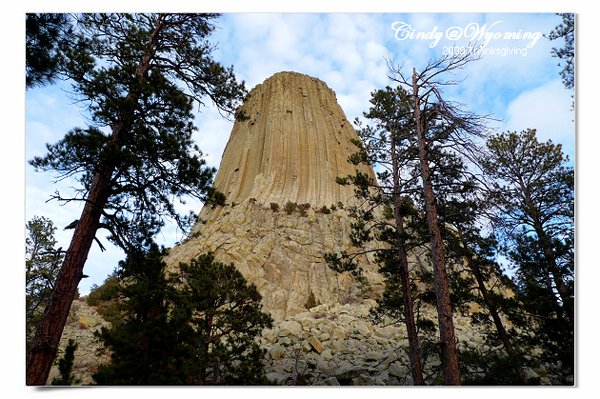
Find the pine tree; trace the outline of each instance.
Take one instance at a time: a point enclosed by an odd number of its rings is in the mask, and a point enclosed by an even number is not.
[[[547,355],[559,356],[567,373],[572,372],[574,347],[573,339],[574,317],[574,176],[573,169],[566,165],[568,159],[563,155],[561,146],[548,141],[544,143],[538,142],[535,130],[529,129],[520,133],[508,132],[491,137],[487,142],[488,152],[482,159],[482,166],[489,182],[489,201],[496,209],[493,219],[505,243],[507,255],[516,269],[517,287],[526,305],[539,319],[538,340],[546,336]]]
[[[211,253],[198,256],[188,264],[180,264],[181,274],[175,278],[175,285],[182,287],[178,290],[179,296],[175,303],[175,308],[187,315],[193,332],[191,337],[193,360],[189,366],[193,379],[189,382],[195,384],[208,385],[263,385],[268,383],[261,361],[265,351],[254,341],[264,328],[272,327],[272,318],[261,310],[261,297],[254,285],[249,285],[241,274],[232,264],[228,265],[215,261]]]
[[[69,198],[58,193],[53,197],[62,201],[83,201],[83,211],[78,220],[49,304],[28,356],[27,367],[27,385],[45,384],[69,310],[91,246],[100,227],[108,229],[112,241],[128,252],[137,241],[136,236],[140,231],[156,234],[164,224],[165,217],[173,218],[185,230],[193,221],[194,215],[180,215],[172,201],[188,196],[223,203],[223,197],[209,189],[214,170],[206,167],[200,151],[193,143],[193,104],[211,101],[224,113],[233,113],[245,92],[244,86],[236,81],[232,68],[225,68],[213,60],[210,54],[213,47],[206,39],[214,28],[213,21],[218,15],[178,14],[84,14],[77,17],[77,28],[70,46],[64,50],[61,76],[70,80],[75,94],[87,107],[90,123],[89,127],[72,129],[60,142],[48,146],[48,155],[34,158],[30,163],[38,169],[56,172],[60,178],[75,178],[81,183],[77,194]]]
[[[70,18],[67,14],[32,14],[26,14],[26,88],[32,88],[38,86],[42,86],[53,83],[60,74],[63,60],[62,53],[68,44],[72,34],[72,30]]]
[[[51,383],[51,385],[59,385],[63,386],[72,385],[78,381],[72,374],[73,367],[74,363],[74,355],[78,345],[76,343],[73,339],[69,339],[68,343],[65,349],[65,353],[63,357],[58,361],[59,376],[54,378]]]
[[[505,320],[509,318],[513,325],[524,327],[523,316],[525,310],[519,301],[511,298],[507,294],[514,290],[514,286],[510,280],[502,271],[500,266],[495,260],[498,254],[498,242],[493,234],[486,236],[482,233],[482,226],[486,224],[485,214],[489,210],[480,187],[474,186],[475,182],[472,178],[469,185],[472,189],[444,203],[441,207],[446,251],[456,264],[458,270],[455,274],[452,283],[454,295],[456,304],[466,300],[480,305],[481,311],[470,314],[473,324],[487,324],[491,330],[487,337],[487,344],[493,349],[487,353],[478,349],[475,353],[467,353],[464,349],[460,354],[462,371],[476,366],[485,369],[484,375],[473,378],[465,377],[468,383],[503,385],[523,384],[527,383],[527,377],[523,367],[526,363],[523,355],[525,350],[517,345],[522,339],[515,329],[508,328]],[[499,347],[503,348],[503,353],[499,352]]]
[[[27,348],[31,344],[35,331],[39,324],[49,298],[54,288],[55,282],[64,254],[61,248],[55,248],[56,242],[54,235],[56,228],[49,218],[34,216],[32,220],[27,223],[26,228],[28,234],[26,238],[26,324]]]
[[[121,283],[118,290],[118,295],[121,299],[118,303],[120,320],[110,328],[103,328],[98,335],[107,347],[111,349],[111,362],[107,365],[101,365],[93,376],[98,384],[111,385],[143,385],[184,384],[185,378],[181,375],[178,359],[183,356],[182,350],[177,344],[178,331],[187,328],[184,323],[177,324],[169,320],[168,313],[169,297],[172,289],[168,284],[164,274],[164,259],[165,251],[152,244],[148,249],[142,248],[138,251],[131,251],[125,261],[120,262],[117,276]]]
[[[384,313],[400,316],[406,326],[409,342],[409,354],[411,375],[415,384],[420,385],[424,384],[421,343],[417,332],[418,321],[415,314],[414,284],[409,272],[408,252],[411,247],[411,237],[406,228],[408,213],[411,207],[409,195],[414,188],[414,178],[407,176],[406,169],[415,165],[415,161],[410,144],[414,139],[410,121],[411,109],[408,96],[402,89],[387,88],[373,92],[370,101],[372,105],[365,117],[371,124],[364,126],[360,120],[356,120],[360,141],[353,142],[359,150],[350,157],[349,161],[355,164],[365,164],[379,169],[377,183],[359,171],[356,175],[337,178],[339,184],[353,184],[359,201],[364,201],[364,206],[351,208],[350,212],[356,216],[356,220],[352,224],[352,243],[363,248],[367,241],[376,241],[380,243],[374,251],[382,273],[386,279],[386,290],[378,309]],[[362,251],[352,254],[328,254],[326,258],[332,267],[338,271],[355,270],[356,266],[350,259],[366,252]]]
[[[264,328],[271,326],[271,317],[260,311],[260,296],[254,286],[249,286],[239,272],[232,265],[228,266],[215,262],[211,254],[200,256],[189,264],[181,264],[182,273],[170,278],[165,276],[164,252],[153,243],[149,248],[129,255],[126,261],[121,263],[119,271],[122,321],[101,331],[99,336],[112,353],[110,363],[100,366],[94,378],[99,385],[177,385],[234,384],[245,385],[268,384],[261,361],[263,352],[254,340]]]
[[[570,89],[574,88],[575,82],[575,15],[572,13],[558,13],[557,15],[562,18],[562,22],[555,27],[547,36],[549,40],[556,40],[560,38],[564,38],[564,46],[559,48],[552,48],[552,56],[558,58],[565,63],[560,73],[565,88]]]
[[[463,110],[456,104],[445,100],[442,94],[442,88],[447,85],[456,84],[456,82],[442,80],[444,75],[451,74],[463,68],[474,59],[474,54],[468,53],[445,56],[437,60],[431,61],[418,73],[414,67],[410,77],[404,74],[401,67],[390,66],[390,78],[407,92],[412,102],[412,117],[419,163],[422,197],[429,232],[431,257],[434,268],[434,279],[444,385],[459,385],[461,381],[453,318],[453,313],[447,265],[438,206],[433,183],[434,176],[430,164],[435,161],[431,148],[440,133],[446,139],[445,146],[466,157],[472,157],[473,140],[483,135],[485,118]]]

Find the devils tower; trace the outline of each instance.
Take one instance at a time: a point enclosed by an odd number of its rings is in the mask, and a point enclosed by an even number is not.
[[[352,141],[359,138],[337,102],[335,93],[321,80],[293,72],[279,72],[252,89],[241,109],[248,118],[235,122],[215,179],[214,187],[226,195],[227,206],[203,208],[188,240],[170,251],[168,262],[172,267],[210,250],[218,261],[235,264],[249,282],[256,285],[263,298],[263,307],[279,320],[316,305],[344,301],[358,288],[350,276],[337,274],[329,269],[323,258],[324,253],[350,249],[349,230],[350,219],[342,208],[353,202],[353,188],[336,184],[336,177],[354,174],[357,169],[374,177],[373,169],[364,166],[358,167],[348,163],[348,157],[357,150]],[[359,260],[377,286],[378,279],[370,260],[364,257]]]

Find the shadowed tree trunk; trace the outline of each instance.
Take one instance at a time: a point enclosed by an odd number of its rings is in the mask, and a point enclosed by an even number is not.
[[[71,304],[76,294],[78,285],[83,275],[83,269],[100,223],[100,219],[111,192],[111,179],[116,167],[119,151],[124,137],[127,133],[131,125],[133,117],[133,106],[129,107],[125,106],[125,110],[113,128],[109,146],[102,157],[103,161],[96,172],[80,218],[75,228],[73,236],[57,278],[55,288],[51,296],[27,357],[27,374],[26,379],[27,385],[42,385],[46,383],[53,361],[56,355],[61,336],[69,314]],[[162,28],[162,21],[159,17],[156,27],[147,46],[148,52],[142,57],[142,61],[136,71],[137,88],[141,85],[150,68],[150,57],[158,33]],[[130,92],[124,104],[129,105],[135,103],[139,94],[135,92]]]
[[[421,348],[416,327],[414,311],[414,301],[412,294],[409,273],[407,252],[404,237],[404,228],[403,217],[400,212],[402,199],[400,193],[400,172],[397,148],[395,134],[391,133],[392,166],[394,187],[393,201],[394,199],[394,215],[396,226],[396,230],[395,251],[400,268],[399,272],[402,289],[402,294],[404,306],[404,314],[409,343],[409,359],[411,367],[411,373],[415,385],[425,385],[421,360]]]
[[[413,88],[415,121],[418,144],[425,207],[431,243],[431,252],[434,269],[434,279],[438,320],[444,383],[448,385],[460,385],[460,373],[453,320],[453,316],[443,243],[441,234],[433,189],[430,176],[429,159],[424,132],[425,127],[421,114],[421,100],[418,87],[416,70],[413,70]]]

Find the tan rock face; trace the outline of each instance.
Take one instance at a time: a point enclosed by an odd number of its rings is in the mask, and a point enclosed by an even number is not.
[[[335,178],[355,173],[356,167],[348,162],[348,157],[357,150],[351,140],[359,138],[337,102],[335,94],[324,82],[306,75],[290,72],[279,72],[252,90],[242,109],[248,120],[235,123],[223,155],[221,164],[215,179],[215,188],[226,194],[228,203],[240,204],[253,198],[257,204],[267,205],[271,203],[284,204],[289,201],[299,204],[309,203],[315,209],[340,202],[345,203],[353,198],[353,187],[336,185]],[[202,209],[201,219],[208,220],[219,216],[221,210]],[[361,171],[375,177],[371,168],[360,167]]]
[[[322,81],[299,73],[283,72],[274,75],[252,90],[242,109],[249,119],[235,123],[215,180],[215,188],[227,195],[227,206],[218,208],[204,207],[190,239],[171,250],[167,263],[174,269],[177,265],[207,251],[214,252],[216,260],[234,264],[250,282],[256,285],[263,298],[263,306],[278,320],[316,305],[343,302],[356,294],[359,289],[350,276],[336,274],[328,268],[323,257],[325,253],[343,250],[352,251],[348,237],[350,220],[345,210],[339,209],[339,203],[349,206],[354,197],[352,187],[337,185],[335,177],[354,174],[357,168],[348,162],[348,157],[357,150],[351,140],[359,138],[336,101],[335,93]],[[381,282],[371,261],[361,256],[361,261],[376,287]],[[311,208],[289,210],[288,203],[309,204]],[[360,166],[361,171],[374,177],[372,169]]]

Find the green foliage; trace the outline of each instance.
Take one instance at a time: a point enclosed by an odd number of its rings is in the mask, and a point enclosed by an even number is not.
[[[561,146],[548,141],[543,143],[537,141],[535,129],[518,132],[509,132],[497,135],[487,140],[488,151],[481,163],[489,181],[490,190],[488,201],[494,208],[494,221],[506,254],[514,269],[515,289],[518,299],[536,321],[527,325],[529,346],[543,348],[542,359],[555,363],[559,361],[563,368],[561,372],[567,375],[572,374],[574,365],[574,175],[572,167],[566,166],[567,159],[562,153]]]
[[[246,93],[243,82],[238,82],[231,67],[225,68],[211,57],[214,46],[206,39],[214,29],[215,14],[155,14],[151,13],[111,14],[86,14],[75,15],[73,36],[63,50],[59,77],[71,82],[73,96],[84,108],[87,126],[74,128],[58,143],[47,145],[48,153],[29,162],[37,170],[54,172],[58,180],[72,179],[75,193],[67,196],[57,191],[53,198],[64,202],[83,201],[82,221],[76,229],[70,247],[74,253],[67,255],[56,283],[57,287],[41,322],[46,331],[37,335],[28,354],[27,383],[40,384],[44,382],[50,369],[54,350],[63,330],[69,303],[74,294],[85,264],[88,252],[99,228],[106,228],[110,233],[109,239],[127,253],[137,251],[140,240],[155,236],[169,219],[185,232],[197,218],[193,212],[186,214],[179,211],[187,198],[203,200],[210,205],[224,205],[224,195],[216,193],[211,187],[214,169],[207,167],[200,150],[193,142],[195,105],[204,105],[208,100],[226,115],[233,115]]]
[[[300,212],[301,216],[307,216],[307,212],[311,207],[312,206],[308,203],[304,203],[297,206],[298,211]]]
[[[194,333],[194,341],[200,344],[194,348],[196,360],[200,366],[194,383],[205,384],[266,384],[260,360],[265,352],[255,343],[255,338],[260,335],[263,328],[271,327],[272,321],[269,315],[262,312],[260,303],[261,297],[255,286],[247,284],[240,272],[233,266],[215,262],[212,254],[205,254],[195,259],[189,264],[181,264],[181,277],[177,282],[183,284],[175,307],[180,311],[186,308],[191,318],[190,323]]]
[[[287,215],[291,215],[296,209],[297,208],[297,204],[294,202],[288,201],[284,206],[284,211],[285,211]]]
[[[88,305],[96,307],[99,314],[107,321],[113,324],[113,325],[118,323],[122,320],[122,316],[119,302],[119,298],[121,290],[119,278],[115,272],[105,280],[101,286],[93,286],[87,298]]]
[[[195,221],[195,214],[180,214],[173,200],[189,197],[215,204],[224,204],[224,196],[210,188],[215,169],[207,167],[200,150],[193,142],[194,103],[203,104],[209,99],[224,113],[232,114],[245,93],[244,84],[237,82],[231,68],[225,68],[211,58],[212,45],[206,39],[215,28],[213,21],[218,15],[210,14],[84,14],[75,16],[77,23],[69,45],[61,52],[63,59],[59,75],[72,83],[74,95],[88,107],[90,126],[73,128],[57,143],[48,145],[48,153],[29,162],[38,170],[55,172],[59,178],[75,178],[81,185],[76,189],[79,194],[90,193],[95,174],[101,169],[108,175],[110,186],[100,195],[107,200],[93,199],[104,209],[101,222],[111,233],[110,239],[127,251],[129,242],[135,242],[136,231],[144,231],[154,235],[163,227],[165,218],[175,220],[184,231]],[[57,193],[54,198],[62,201],[87,200],[83,194],[69,198]]]
[[[53,83],[59,73],[63,61],[62,52],[69,43],[72,32],[68,15],[59,13],[45,14],[39,14],[28,13],[26,16],[26,84],[27,88],[42,86]]]
[[[330,214],[331,212],[331,211],[327,206],[323,205],[320,209],[320,212],[324,214]]]
[[[358,294],[363,297],[367,295],[371,289],[371,285],[363,273],[362,267],[355,261],[355,255],[349,254],[345,251],[341,251],[340,253],[325,253],[324,258],[329,268],[338,273],[348,272],[355,280],[358,286],[359,292]],[[352,300],[357,298],[349,298],[346,300]],[[348,295],[352,297],[352,294]]]
[[[573,13],[558,13],[557,15],[562,18],[562,22],[551,31],[547,37],[551,40],[555,40],[561,38],[565,39],[563,47],[555,48],[557,47],[552,48],[552,55],[565,63],[560,73],[563,83],[566,88],[570,89],[574,88],[575,49],[575,17]]]
[[[58,361],[59,376],[54,378],[51,383],[51,385],[55,385],[66,386],[75,384],[79,382],[72,374],[73,367],[74,361],[74,354],[78,346],[73,339],[69,339],[68,343],[66,347],[64,356]]]
[[[459,353],[461,369],[462,381],[464,385],[499,385],[503,386],[512,385],[540,385],[540,378],[531,378],[525,381],[522,381],[516,370],[523,365],[520,359],[508,356],[497,350],[490,350],[485,352],[479,349],[470,349],[462,348]]]
[[[25,250],[26,254],[25,266],[26,270],[26,326],[27,348],[31,342],[49,298],[54,288],[55,281],[57,277],[64,254],[61,248],[55,248],[56,242],[54,235],[56,228],[51,220],[44,217],[35,216],[26,225],[27,233]]]
[[[188,264],[181,264],[181,274],[166,279],[164,272],[163,251],[153,244],[149,249],[128,256],[127,260],[121,263],[121,294],[126,300],[120,302],[124,317],[123,322],[109,329],[104,328],[99,335],[112,352],[111,363],[100,366],[94,378],[99,384],[112,385],[154,385],[237,384],[242,385],[267,384],[261,360],[264,353],[254,340],[264,328],[271,327],[271,317],[260,311],[260,296],[254,286],[247,285],[243,277],[233,266],[214,262],[212,255],[202,255]]]
[[[177,341],[177,332],[184,326],[169,318],[168,297],[172,290],[164,275],[163,251],[153,244],[149,249],[129,254],[126,260],[121,262],[119,275],[126,283],[121,285],[121,294],[124,299],[119,305],[124,316],[122,322],[109,328],[103,328],[98,335],[112,352],[110,364],[99,366],[98,371],[93,376],[97,383],[108,385],[144,385],[181,384],[185,383],[184,378],[179,370],[179,358],[184,354]]]
[[[107,301],[118,298],[120,288],[119,287],[119,281],[117,276],[113,274],[106,279],[101,286],[93,285],[87,298],[88,305],[92,306],[96,306],[103,301]]]

